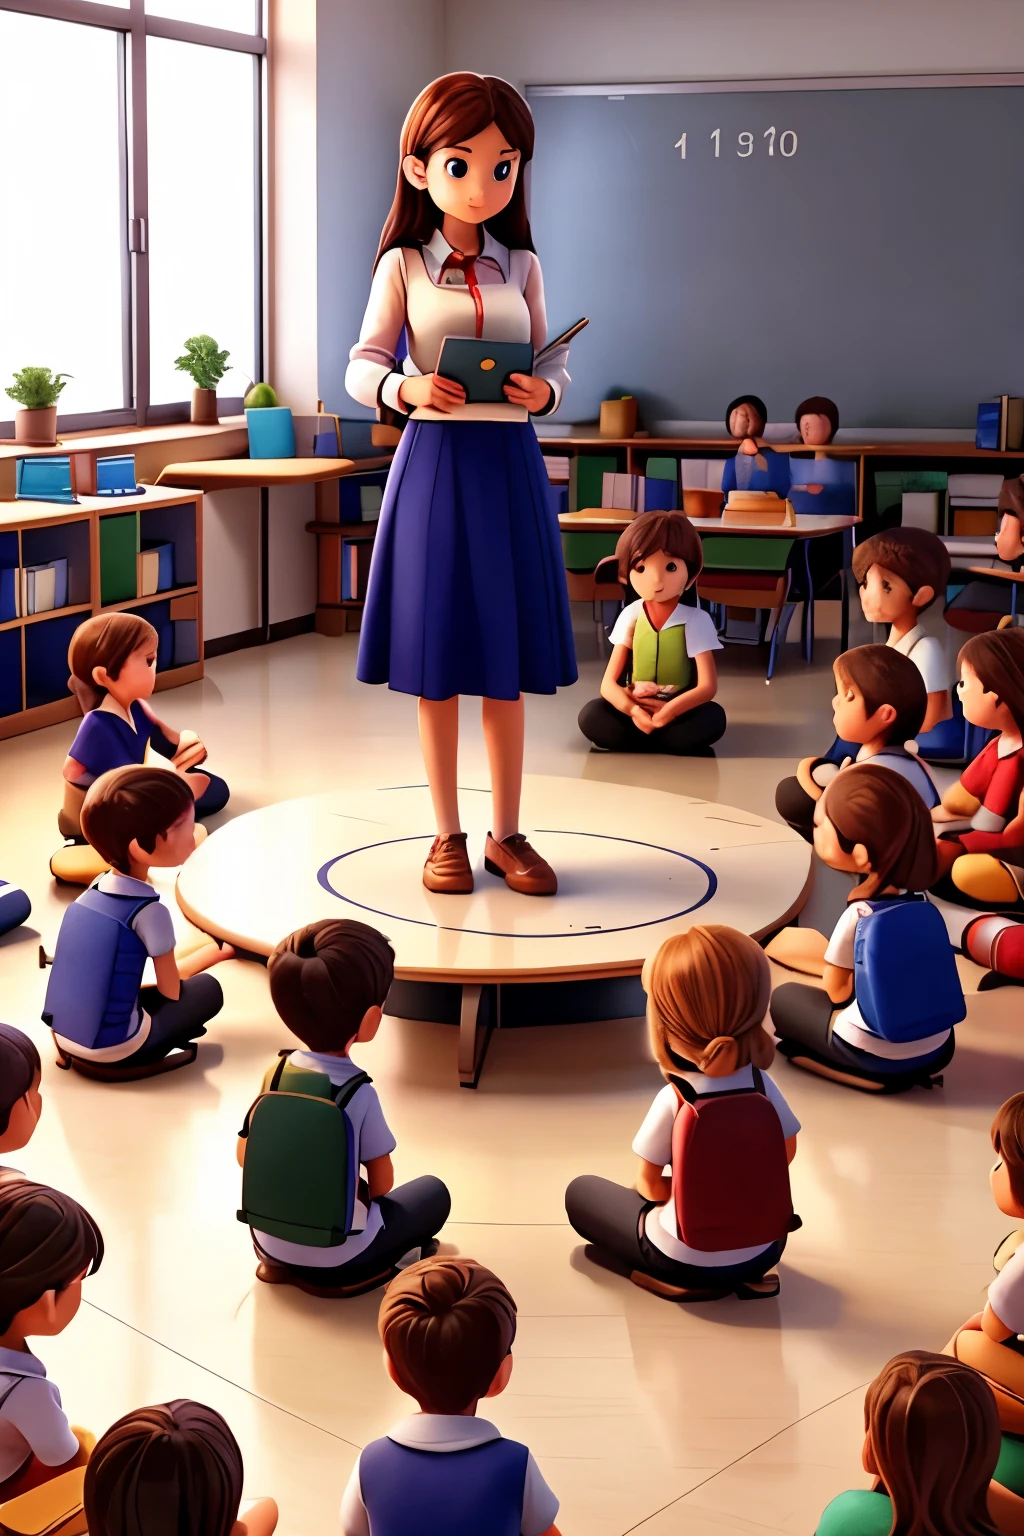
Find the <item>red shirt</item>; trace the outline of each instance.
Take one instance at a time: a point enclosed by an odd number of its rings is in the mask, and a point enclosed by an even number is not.
[[[981,800],[982,806],[976,817],[989,823],[988,829],[970,831],[960,835],[959,840],[966,851],[974,853],[1006,851],[1024,844],[1024,834],[1017,832],[1007,837],[1005,825],[1017,817],[1024,784],[1024,746],[1000,756],[998,751],[1003,736],[995,736],[961,775],[960,783],[968,793]]]

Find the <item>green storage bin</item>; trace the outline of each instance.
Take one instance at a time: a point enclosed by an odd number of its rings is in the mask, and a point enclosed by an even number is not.
[[[100,517],[100,600],[102,606],[135,599],[137,595],[138,514],[134,513]]]
[[[563,561],[566,569],[575,572],[592,572],[602,559],[614,554],[619,533],[583,532],[562,532]]]
[[[759,538],[755,536],[731,536],[716,534],[702,538],[705,571],[728,571],[762,573],[779,573],[785,570],[794,544],[794,540],[783,538]],[[699,529],[699,522],[693,525]]]

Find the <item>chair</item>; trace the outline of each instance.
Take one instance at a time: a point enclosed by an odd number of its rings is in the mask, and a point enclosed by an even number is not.
[[[849,641],[849,601],[847,573],[852,562],[853,528],[828,537],[803,541],[802,560],[795,562],[789,600],[790,607],[782,622],[784,634],[797,602],[805,604],[800,637],[807,663],[812,660],[814,639],[814,605],[817,598],[838,597],[842,604],[841,649],[846,651]],[[792,459],[790,497],[797,515],[857,516],[857,466],[853,461]],[[813,492],[807,488],[811,485],[821,485],[821,491]]]
[[[773,675],[780,637],[784,638],[785,627],[779,625],[788,600],[792,577],[790,558],[796,540],[721,535],[715,534],[703,539],[704,568],[697,582],[698,597],[715,606],[771,610],[764,638],[770,644],[766,681]],[[760,636],[735,643],[759,644]]]
[[[597,631],[600,653],[604,653],[606,634],[604,618],[604,605],[609,602],[615,603],[619,609],[623,603],[624,590],[618,578],[617,560],[613,552],[600,558],[591,570],[573,570],[567,566],[565,574],[569,601],[589,602],[592,606],[593,616]],[[563,534],[563,548],[566,541],[592,539],[606,542],[610,536],[603,534],[585,534]]]

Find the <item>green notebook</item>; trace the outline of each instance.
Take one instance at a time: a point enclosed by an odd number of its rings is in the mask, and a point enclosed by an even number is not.
[[[570,460],[569,501],[569,510],[573,511],[600,508],[602,504],[603,479],[604,473],[617,473],[619,459],[615,456],[595,455],[577,451]]]
[[[138,514],[133,513],[100,518],[100,601],[103,606],[134,599],[137,595]]]

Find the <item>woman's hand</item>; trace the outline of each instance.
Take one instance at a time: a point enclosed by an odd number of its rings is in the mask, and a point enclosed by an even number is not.
[[[532,414],[545,410],[553,398],[553,387],[546,381],[537,377],[520,373],[510,374],[510,382],[504,386],[504,392],[510,403],[525,406]]]
[[[399,389],[398,398],[404,404],[413,408],[427,407],[450,414],[456,407],[465,403],[466,396],[464,387],[455,381],[433,373],[426,375],[411,376],[403,381]]]

